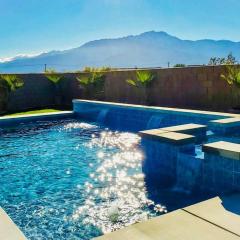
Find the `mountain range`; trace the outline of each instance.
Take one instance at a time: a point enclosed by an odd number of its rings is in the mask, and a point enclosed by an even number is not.
[[[208,39],[192,41],[193,40],[183,40],[164,32],[149,31],[138,35],[112,39],[104,39],[91,41],[86,43],[80,47],[62,51],[53,51],[35,56],[19,56],[5,62],[0,62],[0,72],[14,73],[43,72],[46,63],[47,68],[53,68],[59,71],[72,71],[81,70],[84,66],[99,67],[106,66],[120,68],[151,67],[167,67],[169,62],[170,66],[177,64],[198,65],[207,64],[211,57],[226,57],[230,52],[238,59],[240,59],[240,42],[235,42],[227,40],[214,40]]]

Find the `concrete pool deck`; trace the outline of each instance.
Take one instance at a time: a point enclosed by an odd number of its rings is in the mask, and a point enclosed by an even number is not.
[[[0,208],[0,239],[3,240],[27,240],[27,239],[24,235],[10,218],[2,208]]]
[[[172,240],[210,240],[214,239],[223,240],[231,240],[240,239],[240,193],[221,197],[216,197],[172,212],[149,220],[144,222],[138,223],[114,232],[95,238],[93,240]],[[0,208],[0,239],[3,240],[28,240],[27,239],[10,218],[4,211],[4,210]]]
[[[206,240],[219,239],[223,240],[240,239],[240,193],[223,197],[216,197],[185,208],[180,209],[170,213],[152,219],[144,222],[135,224],[117,231],[105,235],[94,239],[97,240],[170,240]]]

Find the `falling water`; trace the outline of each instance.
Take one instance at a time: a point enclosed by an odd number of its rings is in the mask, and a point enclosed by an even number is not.
[[[152,115],[147,123],[147,127],[145,128],[150,129],[159,128],[161,125],[162,119],[163,121],[163,116],[161,115]]]
[[[109,109],[102,109],[99,113],[97,117],[97,121],[98,123],[102,123],[102,125],[105,121],[107,115],[109,111]]]

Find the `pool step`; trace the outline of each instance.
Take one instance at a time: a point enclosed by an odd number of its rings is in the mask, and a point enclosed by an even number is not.
[[[195,141],[195,137],[191,135],[180,133],[174,132],[170,132],[163,130],[159,129],[155,129],[153,130],[148,130],[139,132],[140,136],[159,141],[173,144],[178,145],[190,143],[192,143]]]
[[[206,133],[207,127],[206,125],[203,125],[191,123],[189,124],[185,124],[173,126],[161,128],[161,130],[166,131],[176,132],[188,134],[197,134],[201,132],[202,134],[202,132]]]
[[[240,144],[230,143],[232,142],[221,141],[217,141],[219,142],[215,142],[203,145],[203,151],[207,153],[218,155],[223,157],[238,160],[240,160]]]
[[[196,142],[205,137],[206,137],[207,126],[198,124],[191,123],[189,124],[184,124],[167,127],[142,131],[139,132],[139,135],[143,137],[149,138],[165,142],[170,142],[174,144],[185,144],[188,142]]]
[[[217,133],[224,134],[235,133],[236,131],[240,131],[240,117],[232,117],[234,118],[229,118],[214,120],[209,122],[209,126],[213,131]]]

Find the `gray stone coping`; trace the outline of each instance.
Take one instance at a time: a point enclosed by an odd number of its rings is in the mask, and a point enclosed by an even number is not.
[[[27,239],[24,235],[10,218],[2,208],[0,208],[0,239],[3,240],[27,240]]]
[[[237,160],[240,160],[240,144],[233,143],[229,142],[221,141],[217,141],[219,142],[215,142],[203,145],[203,151],[207,153],[215,154],[224,157]]]

